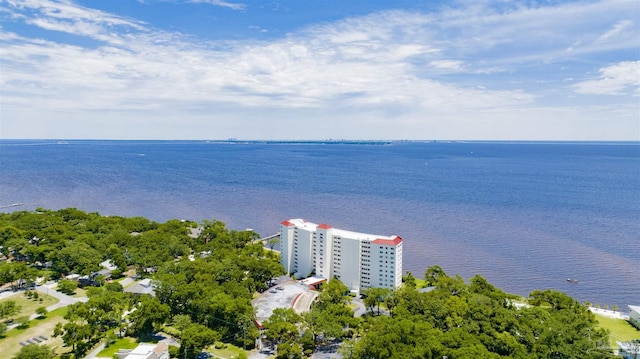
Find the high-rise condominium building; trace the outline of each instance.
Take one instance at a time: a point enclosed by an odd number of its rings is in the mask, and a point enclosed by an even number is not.
[[[299,219],[289,219],[281,223],[281,262],[287,272],[301,278],[313,275],[327,279],[338,278],[353,291],[358,292],[362,290],[374,287],[395,289],[400,286],[402,278],[402,250],[403,242],[402,238],[396,235],[390,236],[383,236],[350,231],[334,228],[326,224],[319,225]]]

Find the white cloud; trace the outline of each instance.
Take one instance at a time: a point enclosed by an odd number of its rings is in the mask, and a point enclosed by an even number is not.
[[[640,60],[633,62],[623,62],[600,69],[598,78],[593,79],[580,82],[574,85],[575,90],[580,93],[589,94],[618,95],[628,93],[640,95]]]
[[[217,6],[229,8],[233,10],[243,10],[247,9],[245,4],[237,3],[233,3],[220,0],[188,0],[189,3],[205,3]]]
[[[386,126],[407,125],[408,133],[418,137],[436,128],[442,136],[458,133],[489,135],[492,114],[499,114],[501,130],[518,132],[518,120],[532,107],[539,116],[564,114],[562,110],[550,110],[539,103],[540,96],[525,87],[527,83],[549,86],[568,77],[582,78],[584,73],[563,73],[558,79],[514,77],[491,81],[494,74],[526,73],[550,60],[560,61],[613,48],[620,50],[632,48],[627,34],[638,27],[625,19],[629,5],[622,1],[580,2],[555,7],[518,8],[500,12],[484,5],[432,14],[387,11],[308,27],[275,40],[214,42],[154,28],[149,24],[77,5],[70,1],[7,1],[15,19],[51,31],[60,31],[101,41],[99,45],[91,47],[34,38],[0,29],[2,109],[12,117],[3,121],[3,130],[18,128],[17,122],[38,113],[62,119],[71,113],[101,121],[123,117],[148,119],[165,115],[178,121],[190,121],[213,128],[228,128],[216,123],[232,117],[240,126],[250,127],[250,118],[266,119],[266,123],[306,123],[315,120],[354,130],[367,125],[362,118],[367,118],[382,138],[391,133]],[[599,78],[578,83],[575,92],[593,94],[626,93],[638,86],[638,62],[622,62],[601,70]],[[234,3],[202,1],[239,10]],[[448,76],[473,75],[462,82]],[[546,86],[546,92],[558,91]],[[585,31],[587,25],[596,27]]]
[[[48,30],[63,32],[107,42],[122,43],[117,31],[142,31],[146,28],[142,22],[127,19],[98,10],[82,7],[68,0],[55,1],[49,0],[5,0],[16,9],[25,13],[14,13],[14,20],[22,20],[26,23]],[[34,15],[30,15],[29,11],[35,11]]]
[[[603,42],[607,41],[612,38],[619,36],[626,32],[632,36],[637,36],[637,33],[634,33],[632,29],[634,26],[633,22],[629,20],[621,20],[614,25],[611,29],[597,39],[596,42]]]
[[[429,63],[429,65],[433,67],[438,69],[442,69],[452,71],[458,71],[462,69],[463,69],[464,63],[464,62],[456,60],[434,60]]]

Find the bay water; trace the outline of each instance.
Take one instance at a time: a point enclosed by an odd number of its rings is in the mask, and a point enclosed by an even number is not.
[[[533,289],[558,289],[579,300],[612,306],[640,305],[640,143],[404,142],[385,144],[306,143],[228,143],[213,141],[70,141],[2,140],[0,144],[0,207],[22,202],[21,207],[3,207],[1,211],[32,210],[38,207],[53,209],[72,207],[105,215],[142,216],[161,222],[174,218],[198,221],[220,219],[233,229],[253,229],[265,237],[278,231],[280,221],[294,217],[355,231],[385,235],[397,234],[404,239],[404,269],[421,278],[427,266],[440,265],[450,275],[460,274],[465,280],[478,273],[506,291],[526,296]]]

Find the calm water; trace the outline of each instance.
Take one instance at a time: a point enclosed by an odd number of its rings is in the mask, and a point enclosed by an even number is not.
[[[401,143],[387,146],[377,145],[229,144],[194,142],[74,141],[64,144],[51,141],[0,141],[0,205],[23,202],[21,209],[75,207],[104,214],[143,216],[159,221],[175,218],[199,220],[220,219],[233,229],[252,228],[263,235],[275,234],[282,219],[298,217],[350,230],[389,235],[398,234],[405,239],[404,268],[421,278],[426,266],[438,264],[450,274],[460,274],[466,279],[478,273],[505,290],[524,295],[534,289],[557,288],[578,299],[625,308],[627,304],[640,304],[640,143],[551,143]],[[578,285],[565,282],[568,277],[579,279]]]

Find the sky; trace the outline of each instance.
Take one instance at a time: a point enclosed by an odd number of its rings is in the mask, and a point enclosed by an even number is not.
[[[272,139],[313,140],[340,139],[640,141],[640,2],[636,0],[504,0],[446,1],[424,0],[293,0],[287,1],[197,0],[0,0],[0,139]]]

